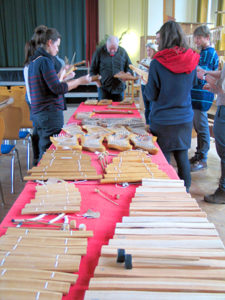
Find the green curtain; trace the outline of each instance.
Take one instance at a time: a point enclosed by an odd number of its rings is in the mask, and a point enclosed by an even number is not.
[[[0,67],[22,67],[24,59],[24,48],[25,42],[31,39],[35,27],[39,25],[43,24],[49,27],[54,27],[58,30],[62,37],[59,55],[63,59],[66,55],[70,60],[72,57],[74,52],[76,52],[76,56],[75,61],[79,61],[85,59],[85,51],[86,47],[85,34],[85,0],[0,0]]]

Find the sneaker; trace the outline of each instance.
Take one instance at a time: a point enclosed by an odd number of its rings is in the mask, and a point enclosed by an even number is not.
[[[201,161],[197,161],[193,164],[191,164],[191,172],[195,172],[206,169],[207,167],[207,163],[200,160]]]
[[[193,164],[199,160],[197,155],[194,155],[193,157],[189,159],[190,164]]]
[[[215,193],[210,195],[204,196],[204,201],[209,202],[207,203],[221,204],[225,204],[225,191],[219,188],[216,188],[218,189],[214,192]]]

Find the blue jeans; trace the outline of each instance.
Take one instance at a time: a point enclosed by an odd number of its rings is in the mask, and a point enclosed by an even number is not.
[[[177,150],[169,152],[163,151],[163,153],[169,164],[170,162],[172,152],[173,154],[177,165],[178,173],[179,178],[184,180],[184,182],[187,192],[189,192],[189,189],[191,185],[191,181],[190,164],[188,158],[188,150]]]
[[[218,106],[214,121],[214,125],[213,130],[215,138],[216,149],[219,156],[221,160],[221,176],[220,180],[219,185],[221,189],[225,190],[225,106]]]
[[[49,148],[51,144],[50,137],[54,135],[55,134],[59,134],[64,124],[63,110],[58,110],[60,111],[42,111],[36,114],[33,114],[33,121],[36,128],[39,139],[38,143],[39,147],[39,161],[41,158],[45,151]]]
[[[124,91],[118,94],[113,94],[107,91],[101,87],[99,88],[98,89],[98,100],[105,99],[109,99],[115,101],[122,101],[124,98]]]
[[[146,124],[148,124],[149,126],[150,122],[150,111],[151,113],[152,102],[147,99],[144,93],[145,89],[145,85],[142,84],[141,86],[142,94],[143,99],[145,108],[145,116]]]
[[[207,161],[207,156],[210,146],[210,135],[208,121],[208,116],[206,111],[202,111],[195,109],[194,110],[194,115],[193,122],[194,128],[197,133],[197,146],[196,151],[195,153],[198,158],[199,156],[199,160],[201,160],[205,162]]]

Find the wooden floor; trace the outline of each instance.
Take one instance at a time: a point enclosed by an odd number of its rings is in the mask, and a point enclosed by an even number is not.
[[[211,146],[208,157],[208,169],[194,173],[192,173],[192,183],[190,191],[191,195],[196,199],[203,210],[207,213],[209,221],[214,223],[224,244],[225,242],[225,205],[218,205],[205,203],[203,200],[204,195],[214,192],[218,185],[218,181],[220,176],[220,161],[215,149],[215,144],[212,138],[211,142]],[[24,188],[25,182],[21,182],[19,175],[17,161],[15,161],[15,174],[16,178],[15,183],[15,194],[10,194],[10,157],[6,158],[0,157],[0,181],[3,187],[3,191],[5,200],[7,204],[6,207],[0,206],[0,222],[4,218],[8,211]],[[26,145],[20,142],[16,145],[19,150],[22,167],[22,171],[24,176],[26,173]],[[76,104],[71,104],[65,114],[65,123],[72,114],[76,108]],[[196,144],[196,138],[192,138],[192,147],[190,151],[190,157],[192,156],[195,150]]]

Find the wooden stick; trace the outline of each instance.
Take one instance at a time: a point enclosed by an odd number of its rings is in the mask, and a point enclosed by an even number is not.
[[[10,254],[8,257],[0,255],[1,266],[5,268],[11,267],[20,268],[32,268],[37,269],[50,270],[54,271],[54,270],[73,273],[78,271],[81,257],[80,256],[76,256],[76,260],[74,255],[72,259],[63,259],[54,257],[54,258],[42,256],[43,257],[37,256],[33,256],[25,257],[27,256],[16,255]]]
[[[208,300],[223,300],[224,298],[224,293],[203,293],[195,292],[197,293],[183,292],[170,292],[166,291],[162,292],[158,291],[133,291],[135,290],[129,291],[130,290],[122,291],[118,291],[117,289],[113,289],[113,287],[108,290],[102,290],[98,289],[92,290],[87,290],[85,294],[85,300],[91,300],[95,299],[102,300],[113,300],[117,299],[118,300],[122,300],[126,299],[133,300],[142,299],[140,300],[159,299],[186,300],[190,300],[190,295],[192,300],[197,300],[201,299]]]
[[[225,293],[225,287],[224,280],[211,280],[189,279],[185,279],[175,278],[177,279],[169,278],[144,278],[146,279],[140,278],[125,278],[117,277],[119,278],[107,277],[101,278],[92,278],[89,285],[89,289],[118,290],[127,290],[150,291],[166,291],[166,292],[170,291],[179,292],[177,291],[186,292],[216,292]]]
[[[15,288],[24,289],[28,288],[32,290],[40,290],[38,291],[45,290],[55,292],[63,293],[64,295],[68,294],[70,288],[70,284],[66,282],[62,282],[49,280],[47,281],[39,279],[24,279],[16,278],[14,275],[13,277],[8,279],[9,278],[1,277],[0,280],[0,287],[9,288]]]
[[[112,110],[98,110],[94,109],[93,112],[97,114],[133,114],[133,111],[129,111],[128,109],[128,111]]]
[[[24,236],[23,235],[21,239],[20,236],[9,236],[5,235],[4,237],[1,237],[0,241],[0,245],[8,245],[14,247],[15,245],[20,246],[18,245],[29,247],[33,246],[36,247],[40,247],[40,243],[46,246],[47,247],[56,247],[65,250],[66,247],[70,247],[75,248],[73,247],[78,247],[82,248],[87,246],[87,239],[86,237],[76,238],[53,237],[49,236],[50,235],[44,236],[32,235],[28,237]],[[54,234],[54,230],[51,230],[53,234]],[[73,254],[73,250],[72,253],[70,254]]]
[[[75,283],[78,277],[78,274],[74,274],[61,272],[54,272],[45,270],[33,269],[32,270],[28,268],[21,269],[13,268],[9,268],[3,269],[5,268],[0,268],[1,277],[8,278],[12,278],[10,277],[15,276],[18,278],[29,278],[47,280],[58,281],[67,282],[73,284]],[[2,271],[6,270],[5,271],[5,272]]]
[[[13,288],[9,287],[11,288],[0,287],[0,291],[1,299],[8,300],[14,299],[19,300],[29,300],[33,299],[44,300],[50,300],[48,299],[55,300],[61,300],[63,295],[62,294],[62,293],[46,291],[38,291],[36,288],[33,290],[28,287],[25,289]]]
[[[12,235],[25,236],[31,235],[34,236],[39,236],[37,235],[44,237],[44,236],[57,237],[71,238],[92,237],[93,235],[93,231],[68,231],[51,230],[45,229],[46,230],[41,229],[23,228],[9,227],[6,233],[6,236]]]
[[[83,245],[74,246],[70,247],[56,246],[51,246],[45,245],[42,247],[38,245],[23,245],[19,243],[18,246],[16,243],[11,245],[9,244],[5,244],[1,245],[1,252],[5,251],[17,254],[24,255],[33,256],[31,255],[37,256],[41,255],[42,256],[46,256],[67,255],[71,256],[72,255],[85,255],[87,250],[87,245],[81,246]],[[14,246],[17,245],[16,247]]]
[[[125,277],[149,277],[158,278],[162,277],[173,278],[190,278],[209,279],[224,280],[225,276],[225,270],[217,269],[193,269],[165,268],[140,268],[136,267],[128,271],[123,268],[118,268],[118,266],[97,266],[95,270],[95,276],[100,277],[98,276],[104,277],[108,276],[109,277],[118,277],[116,276]]]
[[[102,193],[99,189],[96,188],[95,191],[96,192],[100,195],[105,199],[118,206],[119,206],[119,204],[115,202]]]
[[[130,110],[138,110],[138,108],[137,107],[129,106],[123,106],[117,105],[119,106],[112,105],[108,105],[107,108],[111,109],[115,109]]]

